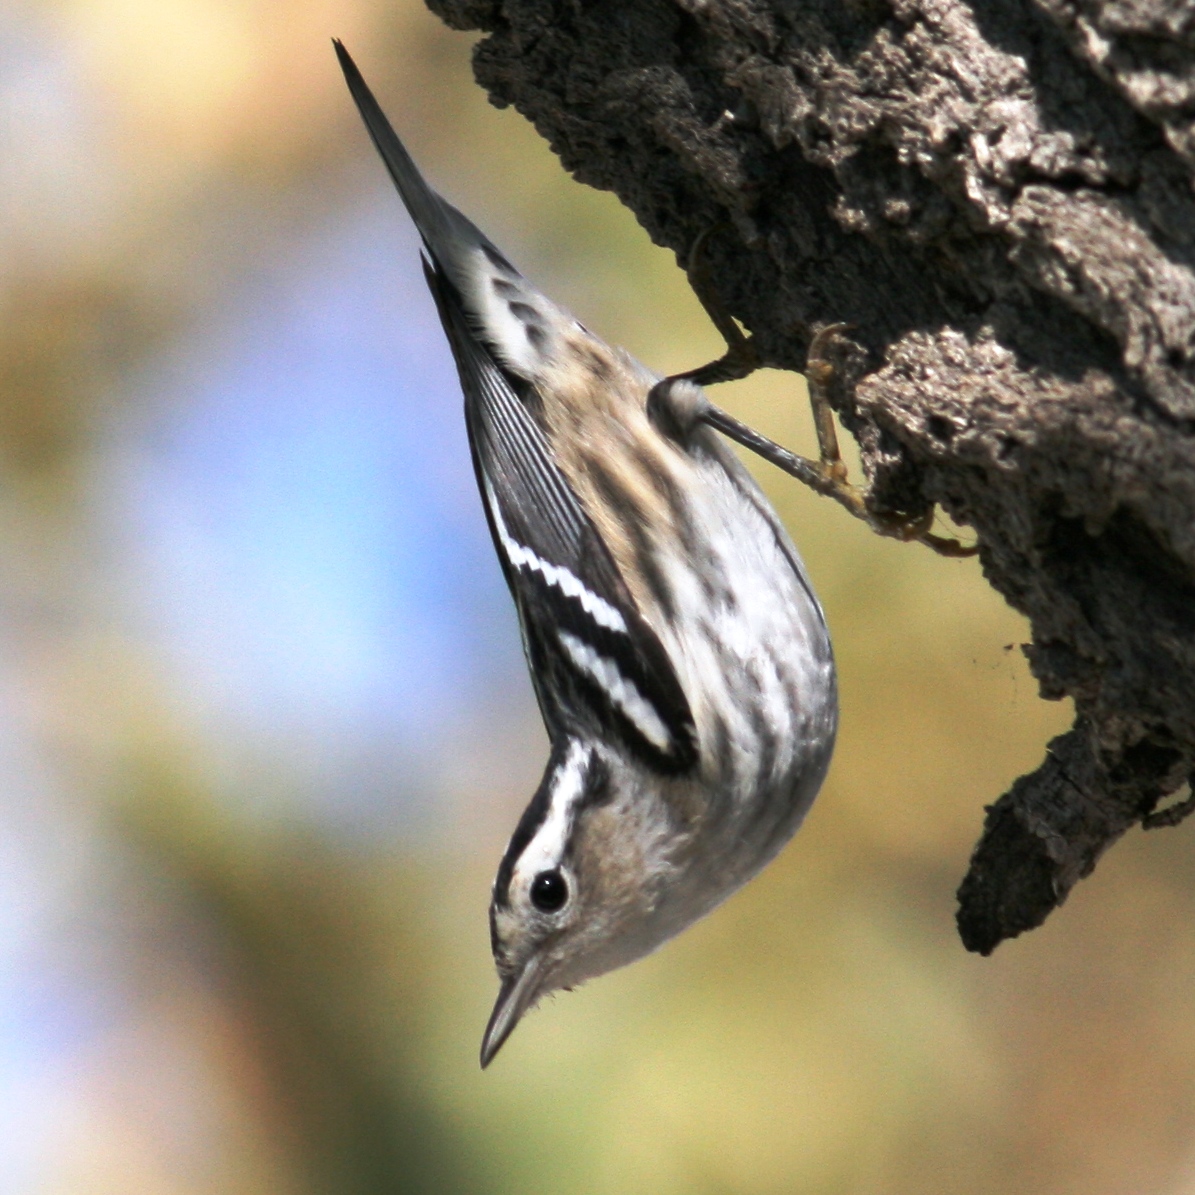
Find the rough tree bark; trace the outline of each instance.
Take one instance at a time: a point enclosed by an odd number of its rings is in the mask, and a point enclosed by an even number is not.
[[[618,193],[656,241],[684,255],[704,229],[719,298],[750,329],[770,364],[800,370],[811,332],[827,321],[852,324],[835,405],[861,446],[874,510],[916,517],[937,503],[977,532],[986,577],[1033,625],[1029,659],[1045,697],[1074,697],[1075,727],[1046,746],[1045,762],[992,805],[959,895],[958,925],[965,945],[982,952],[1041,922],[1125,829],[1177,822],[1189,804],[1159,809],[1195,769],[1195,5],[1174,0],[428,0],[451,26],[483,30],[474,70],[496,104],[517,106],[581,181]]]

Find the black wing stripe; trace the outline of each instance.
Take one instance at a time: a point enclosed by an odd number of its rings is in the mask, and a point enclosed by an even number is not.
[[[584,529],[571,493],[558,473],[545,475],[544,464],[550,460],[547,445],[540,431],[524,413],[520,420],[508,404],[505,410],[485,407],[473,419],[486,472],[499,484],[498,490],[506,499],[513,531],[521,542],[541,541],[546,554],[565,559],[572,559],[578,550]],[[506,395],[507,404],[518,403],[517,398]]]
[[[640,736],[665,757],[674,755],[676,746],[676,736],[663,720],[659,711],[634,682],[625,676],[611,659],[597,651],[589,644],[561,628],[557,633],[558,639],[573,664],[596,684],[611,707],[629,721]]]
[[[567,518],[566,498],[558,489],[545,485],[537,473],[528,473],[528,466],[538,467],[543,457],[530,451],[512,452],[510,440],[483,423],[479,431],[480,450],[487,474],[494,481],[508,512],[508,524],[520,543],[537,542],[542,545],[544,554],[555,559],[573,559],[582,539],[583,527],[572,525]]]
[[[623,731],[635,739],[644,754],[662,771],[680,770],[695,762],[694,728],[687,701],[661,645],[652,630],[628,610],[626,614],[586,587],[572,572],[538,559],[532,551],[510,540],[510,532],[503,526],[499,500],[491,491],[488,496],[493,515],[495,534],[517,574],[523,605],[536,611],[573,668],[583,675],[587,696],[595,698]]]
[[[488,472],[504,481],[503,492],[527,494],[527,506],[553,542],[552,546],[561,556],[572,556],[579,545],[585,525],[575,500],[558,470],[547,471],[543,466],[550,458],[547,444],[542,432],[526,412],[493,361],[481,358],[483,352],[470,335],[465,343],[474,350],[466,363],[470,381],[482,401],[468,404],[470,421]],[[525,516],[516,519],[521,525]]]
[[[500,501],[487,477],[484,482],[487,501],[493,513],[496,534],[502,551],[510,565],[521,573],[537,576],[539,581],[548,587],[547,592],[562,595],[569,613],[579,606],[589,621],[618,634],[629,642],[629,629],[623,612],[586,586],[583,581],[567,568],[553,564],[543,559],[512,536],[503,519]]]

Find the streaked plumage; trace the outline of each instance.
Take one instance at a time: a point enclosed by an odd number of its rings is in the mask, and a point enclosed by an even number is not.
[[[795,548],[769,505],[733,454],[700,419],[704,398],[692,383],[661,380],[620,349],[609,347],[530,285],[474,225],[427,187],[340,43],[336,45],[350,90],[425,244],[425,271],[460,372],[475,470],[497,552],[516,605],[531,676],[553,749],[545,775],[513,836],[495,880],[491,909],[492,944],[502,987],[481,1051],[485,1065],[537,998],[641,957],[718,904],[768,862],[798,827],[828,768],[836,726],[835,673],[826,625]]]

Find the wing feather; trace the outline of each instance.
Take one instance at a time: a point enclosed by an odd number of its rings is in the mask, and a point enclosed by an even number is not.
[[[465,397],[466,419],[480,488],[495,545],[520,616],[527,653],[544,720],[551,734],[587,724],[613,730],[649,764],[668,773],[694,765],[697,753],[692,712],[665,648],[639,611],[612,558],[552,454],[548,438],[532,410],[536,399],[527,382],[508,373],[473,331],[464,305],[452,282],[427,261],[425,271],[457,364]]]

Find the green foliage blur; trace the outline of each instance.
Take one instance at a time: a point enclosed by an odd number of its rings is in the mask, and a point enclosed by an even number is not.
[[[756,472],[791,528],[827,610],[841,667],[842,729],[832,773],[805,828],[774,866],[723,909],[645,962],[553,1000],[527,1018],[488,1073],[478,1071],[476,1049],[494,991],[485,915],[491,873],[545,752],[535,722],[485,741],[482,774],[459,780],[448,757],[436,785],[455,791],[435,832],[349,844],[310,821],[246,817],[261,775],[231,768],[146,638],[112,612],[110,555],[120,550],[96,482],[117,429],[178,398],[133,384],[153,362],[180,350],[206,312],[351,204],[381,173],[344,93],[328,38],[343,37],[431,177],[584,322],[664,372],[706,361],[721,349],[670,254],[654,247],[617,200],[574,183],[517,113],[492,109],[470,78],[470,37],[447,30],[412,0],[23,0],[4,21],[38,30],[84,93],[111,187],[81,194],[70,162],[49,162],[44,203],[20,206],[3,237],[0,416],[2,593],[17,694],[10,723],[68,811],[73,834],[45,855],[47,872],[84,911],[99,886],[120,886],[122,913],[97,929],[84,917],[42,933],[52,966],[67,970],[103,936],[116,940],[128,1015],[75,1059],[37,1167],[9,1190],[45,1195],[568,1192],[721,1195],[1080,1194],[1195,1191],[1195,895],[1187,829],[1127,837],[1043,929],[983,960],[965,954],[953,931],[954,894],[988,803],[1040,760],[1047,739],[1070,724],[1070,708],[1041,702],[1019,649],[1028,628],[984,582],[979,566],[877,538],[836,507],[761,466]],[[814,443],[800,378],[769,373],[720,391],[719,401],[782,442],[811,453]],[[295,761],[277,758],[275,784],[288,785]],[[19,76],[18,39],[4,71]]]

